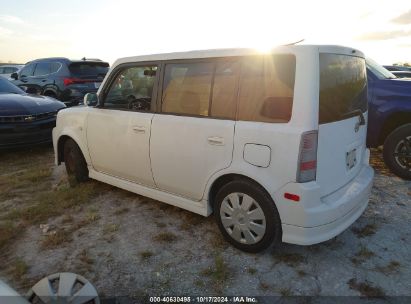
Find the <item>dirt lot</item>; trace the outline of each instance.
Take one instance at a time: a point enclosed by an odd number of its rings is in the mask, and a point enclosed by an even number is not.
[[[363,216],[350,228],[336,238],[322,244],[304,247],[285,244],[258,254],[246,254],[227,245],[220,236],[212,217],[207,218],[93,181],[73,188],[68,187],[64,166],[54,167],[52,147],[47,146],[26,150],[3,152],[0,157],[0,277],[23,293],[42,276],[61,271],[78,272],[93,282],[102,296],[175,295],[310,295],[385,295],[394,296],[411,294],[411,183],[391,175],[384,166],[377,151],[373,151],[372,162],[377,172],[369,206]]]

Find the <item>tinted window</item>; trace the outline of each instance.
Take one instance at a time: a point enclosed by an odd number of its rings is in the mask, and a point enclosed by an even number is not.
[[[57,62],[52,62],[50,65],[50,73],[54,73],[58,71],[62,65],[61,63]]]
[[[14,67],[6,67],[2,68],[4,69],[2,73],[6,74],[10,74],[16,72],[18,69]]]
[[[211,116],[213,117],[231,119],[235,119],[236,112],[238,88],[239,84],[240,64],[239,62],[218,62],[216,67],[213,84],[212,95]]]
[[[294,55],[278,55],[251,57],[244,59],[241,74],[239,101],[238,120],[266,122],[288,122],[291,117],[294,89],[296,60]]]
[[[35,76],[39,76],[48,75],[50,72],[50,63],[40,62],[41,63],[37,63],[35,68],[34,75]]]
[[[180,64],[166,64],[162,97],[162,112],[185,114],[190,115],[209,116],[209,107],[211,86],[214,64],[212,63],[184,63]]]
[[[9,81],[1,77],[0,78],[0,93],[7,93],[20,94],[24,94],[25,92],[15,85],[13,84]],[[0,105],[0,110],[1,108],[1,103]]]
[[[109,67],[108,63],[102,62],[77,62],[69,64],[69,68],[70,72],[74,75],[78,77],[91,76],[103,76],[103,77],[107,74]]]
[[[104,102],[104,108],[123,109],[142,111],[150,111],[152,108],[152,100],[153,92],[156,81],[157,66],[147,66],[145,67],[133,67],[125,69],[118,74],[112,83]]]
[[[319,113],[319,123],[327,123],[345,119],[354,116],[358,115],[358,110],[365,112],[367,109],[367,92],[366,69],[365,60],[361,58],[347,55],[327,54],[324,53],[320,55],[320,90]]]
[[[33,74],[34,69],[35,65],[36,64],[28,64],[30,65],[26,65],[22,70],[20,74],[22,76],[20,77],[32,76]]]

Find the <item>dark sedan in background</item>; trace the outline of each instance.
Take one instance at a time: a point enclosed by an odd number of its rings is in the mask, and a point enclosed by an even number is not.
[[[0,149],[16,147],[36,144],[50,142],[52,130],[55,126],[57,112],[66,107],[62,102],[50,97],[28,94],[21,89],[10,82],[6,79],[0,76]]]

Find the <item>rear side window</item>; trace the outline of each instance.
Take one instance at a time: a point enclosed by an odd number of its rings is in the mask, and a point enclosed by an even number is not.
[[[58,72],[60,68],[62,65],[61,63],[57,62],[52,62],[50,65],[50,73],[54,73]]]
[[[69,65],[69,69],[72,74],[77,77],[98,76],[102,76],[104,77],[107,73],[109,68],[109,64],[104,62],[76,62]]]
[[[253,121],[273,123],[284,123],[289,121],[291,117],[294,91],[296,60],[294,55],[288,54],[277,54],[275,55],[254,57],[246,58],[243,63],[241,74],[239,102],[238,120]]]
[[[240,69],[241,66],[239,61],[229,62],[231,61],[225,61],[216,63],[216,68],[214,78],[212,91],[211,110],[211,116],[213,117],[225,119],[235,119],[237,104],[238,87],[239,83]]]
[[[212,63],[185,63],[183,64],[167,64],[165,70],[162,100],[162,112],[182,114],[198,116],[209,116],[209,105],[214,64]]]
[[[366,70],[365,59],[353,56],[321,53],[319,58],[320,60],[320,83],[319,106],[319,124],[334,122],[358,115],[358,111],[365,112],[367,109],[367,89]]]

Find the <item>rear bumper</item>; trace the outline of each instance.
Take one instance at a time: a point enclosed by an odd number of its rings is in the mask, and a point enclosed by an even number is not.
[[[293,188],[292,193],[299,193],[302,198],[307,198],[298,203],[282,202],[282,208],[279,208],[280,214],[282,220],[283,238],[283,242],[304,245],[310,245],[328,240],[338,235],[346,229],[359,218],[366,208],[373,183],[374,171],[369,165],[364,165],[361,170],[355,178],[343,187],[325,197],[319,197],[319,189],[314,182],[310,185],[299,184],[287,185],[287,188]],[[284,204],[294,204],[288,212],[281,212],[285,209]],[[296,188],[300,187],[299,192]],[[292,192],[287,189],[286,192]]]

